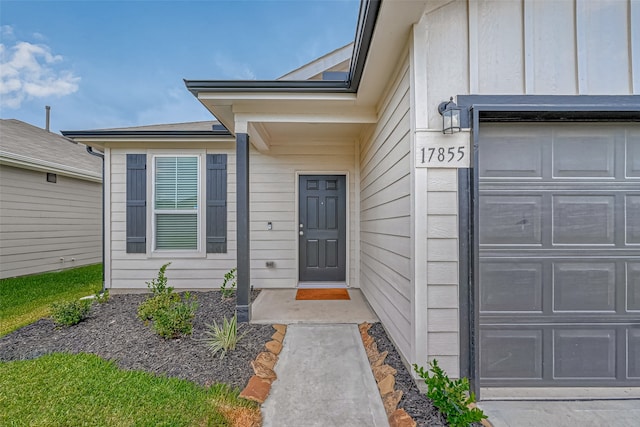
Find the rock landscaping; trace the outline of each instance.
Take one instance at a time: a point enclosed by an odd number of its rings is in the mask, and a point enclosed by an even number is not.
[[[232,298],[222,298],[219,291],[191,293],[197,298],[198,308],[194,319],[192,335],[176,339],[163,339],[137,317],[137,307],[147,296],[140,294],[113,295],[107,303],[93,305],[86,319],[71,327],[58,327],[52,320],[45,318],[0,338],[0,361],[32,359],[53,352],[92,353],[116,362],[119,368],[144,371],[188,380],[206,386],[220,382],[239,388],[243,397],[261,403],[267,398],[272,382],[278,380],[274,371],[286,332],[286,325],[241,324],[238,332],[244,335],[235,349],[226,353],[224,357],[213,356],[203,343],[208,326],[234,315],[236,301]],[[400,356],[379,323],[360,325],[361,336],[392,427],[419,426],[447,426],[446,421],[425,395],[418,390],[411,375],[405,367]],[[253,291],[252,298],[257,297],[259,291]]]

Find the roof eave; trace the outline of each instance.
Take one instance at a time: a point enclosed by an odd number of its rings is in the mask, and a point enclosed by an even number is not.
[[[173,139],[179,138],[200,139],[205,139],[231,137],[233,136],[228,130],[212,131],[182,131],[178,130],[170,131],[166,130],[162,131],[154,131],[116,130],[90,130],[86,131],[61,131],[62,135],[71,139],[82,138],[104,138],[115,139],[124,138],[124,139],[133,137],[138,138],[145,137],[150,138]]]
[[[261,93],[271,92],[302,93],[352,93],[356,90],[352,88],[351,81],[341,81],[307,80],[302,81],[290,80],[287,81],[283,80],[186,80],[185,78],[184,82],[187,88],[194,96],[198,97],[198,93],[203,92],[238,92]]]

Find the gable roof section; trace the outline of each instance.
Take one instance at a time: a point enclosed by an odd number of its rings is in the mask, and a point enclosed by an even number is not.
[[[106,142],[132,142],[155,141],[162,140],[174,142],[209,141],[223,141],[234,140],[230,132],[217,121],[193,122],[150,125],[134,127],[89,130],[71,131],[62,131],[62,135],[93,147],[103,148]]]
[[[102,182],[102,161],[87,153],[85,145],[80,145],[64,137],[18,120],[12,119],[0,119],[0,163],[21,168],[54,173],[97,182]]]
[[[339,71],[349,72],[350,62],[353,53],[354,43],[352,42],[346,45],[320,57],[280,77],[276,80],[322,80],[324,72]]]

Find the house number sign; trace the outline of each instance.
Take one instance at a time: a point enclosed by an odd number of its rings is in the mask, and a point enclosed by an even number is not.
[[[415,167],[443,168],[470,168],[470,137],[468,133],[461,133],[450,135],[419,134],[419,132],[416,136],[416,158]]]

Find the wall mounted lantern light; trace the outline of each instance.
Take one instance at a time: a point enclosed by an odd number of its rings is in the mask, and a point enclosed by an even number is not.
[[[453,97],[451,97],[449,101],[446,101],[439,104],[438,108],[438,112],[442,115],[443,121],[443,134],[452,134],[455,132],[461,132],[461,108],[457,106],[455,102],[453,102]]]

